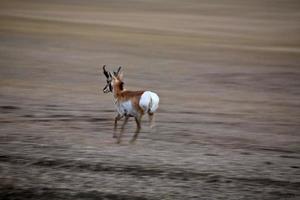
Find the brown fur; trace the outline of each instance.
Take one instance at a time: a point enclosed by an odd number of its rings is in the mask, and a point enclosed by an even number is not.
[[[145,91],[131,91],[123,90],[122,86],[123,84],[123,83],[119,76],[118,76],[114,78],[114,80],[113,84],[115,99],[116,97],[117,101],[122,102],[130,100],[133,104],[133,105],[136,109],[136,110],[140,112],[140,114],[144,114],[144,113],[143,109],[139,106],[139,103],[141,96],[144,92]]]
[[[137,138],[141,128],[141,119],[144,114],[144,110],[139,106],[140,99],[144,91],[128,91],[123,88],[124,83],[122,81],[122,74],[116,73],[115,72],[116,76],[111,77],[113,78],[112,86],[113,84],[113,90],[114,96],[117,102],[121,103],[122,102],[130,100],[138,113],[140,113],[136,116],[134,116],[137,126],[136,132],[135,133],[131,141],[132,142],[134,142]],[[121,141],[122,134],[126,123],[127,123],[128,119],[130,116],[126,115],[125,118],[124,122],[122,126],[121,131],[118,137],[118,138],[117,143],[120,143]],[[114,137],[117,137],[116,133],[115,133],[117,126],[117,122],[123,117],[119,113],[115,118],[114,133]],[[149,115],[149,119],[152,127],[153,117],[153,113],[148,113]]]

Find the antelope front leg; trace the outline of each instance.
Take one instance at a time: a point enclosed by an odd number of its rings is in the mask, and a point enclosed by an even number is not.
[[[114,127],[113,138],[114,138],[118,137],[116,135],[117,126],[117,123],[122,117],[119,113],[115,118]]]
[[[129,117],[130,116],[125,116],[124,122],[123,122],[120,133],[118,137],[117,143],[120,143],[121,141],[122,135],[124,131],[125,125],[127,124]]]
[[[134,143],[137,138],[141,128],[141,120],[142,116],[137,116],[139,117],[135,117],[136,125],[137,123],[137,128],[135,133],[131,141],[131,143]]]

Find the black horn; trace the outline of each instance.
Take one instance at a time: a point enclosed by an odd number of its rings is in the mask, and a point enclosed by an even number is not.
[[[109,74],[106,69],[105,67],[107,66],[105,64],[103,67],[103,72],[107,79],[108,77],[109,79]]]
[[[119,73],[121,69],[121,67],[120,65],[116,73],[115,71],[114,74],[116,76],[118,76]]]
[[[121,69],[121,66],[119,66],[117,73],[118,75]]]

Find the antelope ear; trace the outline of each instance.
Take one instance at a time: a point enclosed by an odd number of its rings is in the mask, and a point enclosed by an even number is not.
[[[119,72],[117,78],[118,76],[119,80],[123,80],[123,72]]]
[[[117,76],[115,76],[115,72],[114,74],[110,74],[110,75],[115,82],[117,80]]]

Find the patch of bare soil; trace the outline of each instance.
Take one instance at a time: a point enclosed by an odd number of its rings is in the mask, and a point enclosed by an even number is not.
[[[137,1],[133,0],[119,1],[39,1],[31,0],[26,2],[15,0],[0,2],[0,199],[113,199],[152,199],[299,199],[300,193],[300,109],[300,73],[299,12],[300,4],[296,1],[269,0],[245,2],[234,0],[223,2],[201,1]],[[111,69],[123,65],[125,87],[132,90],[145,89],[157,92],[161,100],[154,129],[150,129],[146,116],[143,120],[142,130],[135,144],[129,143],[135,129],[135,122],[131,119],[125,130],[121,144],[117,144],[113,136],[113,119],[115,115],[113,97],[102,92],[105,82],[101,67],[104,63]]]

